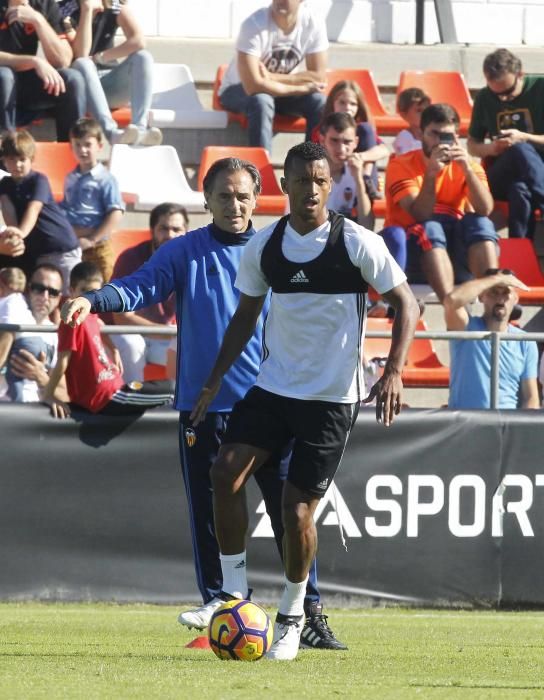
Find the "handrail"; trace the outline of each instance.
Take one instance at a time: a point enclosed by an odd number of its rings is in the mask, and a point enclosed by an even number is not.
[[[494,331],[415,331],[414,339],[447,340],[491,340],[490,406],[491,410],[497,408],[499,399],[499,366],[500,344],[504,341],[531,341],[544,342],[544,332],[505,333]],[[141,326],[105,325],[100,328],[102,333],[110,335],[121,334],[133,334],[174,336],[178,333],[176,326]],[[0,324],[0,332],[4,331],[17,333],[24,332],[56,332],[58,327],[54,325],[49,326],[17,324]],[[369,338],[392,338],[391,332],[368,330],[364,336]]]

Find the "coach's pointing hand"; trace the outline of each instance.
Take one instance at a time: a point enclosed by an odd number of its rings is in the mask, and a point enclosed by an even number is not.
[[[62,321],[73,328],[82,323],[91,311],[91,303],[84,297],[77,297],[77,298],[66,301],[63,305],[60,313]]]

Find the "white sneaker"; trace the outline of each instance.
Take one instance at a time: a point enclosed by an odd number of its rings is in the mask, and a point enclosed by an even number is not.
[[[299,649],[300,639],[304,624],[305,616],[288,616],[278,613],[275,622],[273,640],[270,650],[266,653],[264,658],[271,660],[292,660],[296,658]]]
[[[133,124],[129,124],[125,129],[115,129],[110,133],[109,140],[111,145],[120,144],[126,144],[128,145],[135,144],[139,136],[139,131],[137,126]]]
[[[140,127],[137,141],[137,145],[142,146],[153,146],[162,144],[163,137],[162,133],[160,129],[156,127],[151,127],[143,129]]]
[[[178,622],[183,625],[189,628],[195,628],[201,630],[203,630],[207,628],[215,610],[228,600],[232,599],[232,597],[222,597],[226,594],[219,594],[207,603],[198,608],[181,613],[178,617]]]

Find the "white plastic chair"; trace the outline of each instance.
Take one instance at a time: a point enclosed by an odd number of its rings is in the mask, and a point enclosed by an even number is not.
[[[117,144],[112,147],[110,166],[110,170],[117,179],[122,193],[135,197],[135,210],[149,211],[162,202],[169,201],[183,205],[190,212],[204,212],[204,198],[202,193],[192,190],[189,185],[176,151],[172,146],[166,145],[147,147],[139,147]]]
[[[196,128],[201,129],[226,128],[228,120],[227,112],[212,110],[205,110],[200,101],[192,75],[188,66],[183,64],[169,64],[155,63],[153,70],[153,95],[151,107],[148,117],[150,126],[155,126],[161,128]]]

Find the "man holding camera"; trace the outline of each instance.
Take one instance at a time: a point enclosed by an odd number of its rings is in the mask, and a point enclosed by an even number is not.
[[[462,282],[470,278],[483,276],[486,270],[497,266],[497,234],[489,216],[493,207],[493,201],[484,172],[480,165],[471,160],[466,150],[460,145],[457,134],[459,118],[455,110],[447,104],[432,104],[424,110],[421,117],[422,149],[399,156],[389,162],[386,178],[386,210],[385,227],[382,233],[389,249],[412,282],[428,282],[440,301],[453,289],[455,281]]]

